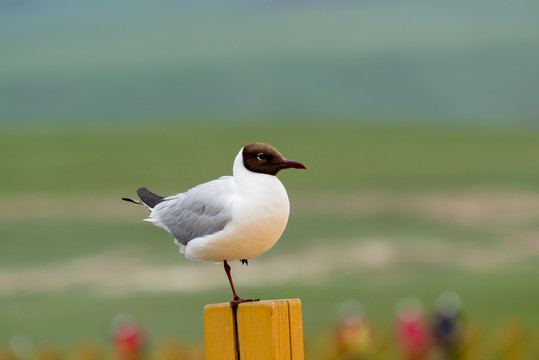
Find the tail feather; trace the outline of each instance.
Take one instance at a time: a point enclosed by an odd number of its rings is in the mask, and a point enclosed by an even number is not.
[[[143,205],[141,201],[134,200],[130,198],[122,197],[121,199],[125,201],[135,203],[133,204]]]

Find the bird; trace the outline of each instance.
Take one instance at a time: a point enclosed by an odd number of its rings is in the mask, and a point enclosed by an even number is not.
[[[243,302],[259,301],[256,299],[244,299],[238,296],[233,283],[229,262],[237,260],[244,264],[269,250],[279,239],[284,231],[288,221],[290,209],[289,199],[285,188],[276,175],[283,169],[307,169],[301,162],[285,159],[278,150],[265,143],[256,142],[243,146],[233,161],[232,176],[225,176],[196,186],[185,192],[165,197],[155,194],[143,186],[136,191],[140,201],[125,197],[121,200],[144,205],[150,212],[149,217],[144,220],[164,229],[172,235],[180,250],[188,259],[200,261],[209,261],[223,264],[233,295],[230,305],[234,307]]]

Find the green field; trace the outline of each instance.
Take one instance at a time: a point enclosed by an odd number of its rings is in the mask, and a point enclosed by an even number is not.
[[[348,299],[360,300],[373,323],[381,329],[391,326],[396,303],[405,296],[416,296],[430,312],[438,294],[449,289],[461,295],[467,320],[493,331],[508,318],[518,318],[529,331],[535,331],[539,322],[538,251],[539,221],[539,128],[426,127],[414,126],[292,125],[284,121],[262,125],[169,126],[119,128],[7,129],[0,134],[2,161],[0,213],[0,346],[16,333],[25,333],[38,342],[67,346],[82,339],[108,342],[111,318],[119,312],[129,312],[142,321],[151,338],[177,337],[188,343],[203,341],[202,310],[204,304],[229,301],[230,293],[225,275],[219,264],[191,262],[180,255],[169,234],[140,220],[147,215],[144,208],[122,202],[120,196],[133,196],[138,186],[145,186],[164,195],[183,191],[199,183],[231,173],[232,160],[242,146],[253,141],[269,142],[287,157],[305,163],[308,171],[290,171],[279,175],[291,198],[291,215],[286,232],[274,248],[245,267],[238,263],[232,264],[239,294],[267,299],[300,297],[304,305],[304,331],[309,342],[328,331],[339,315],[339,304]]]

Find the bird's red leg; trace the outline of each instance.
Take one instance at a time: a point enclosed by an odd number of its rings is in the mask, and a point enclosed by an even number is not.
[[[235,290],[231,275],[231,269],[226,260],[224,260],[224,268],[228,278],[229,282],[230,283],[234,298],[234,300],[240,299]]]
[[[241,303],[246,302],[260,301],[258,300],[260,299],[243,299],[238,296],[235,290],[231,275],[231,269],[226,260],[224,260],[224,268],[228,278],[233,294],[234,298],[230,303],[231,306],[234,307]]]

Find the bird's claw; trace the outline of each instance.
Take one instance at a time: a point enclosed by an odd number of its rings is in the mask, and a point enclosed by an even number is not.
[[[261,300],[259,299],[245,299],[237,297],[234,298],[234,299],[230,301],[230,306],[234,308],[238,306],[240,303],[249,302],[256,302]]]

